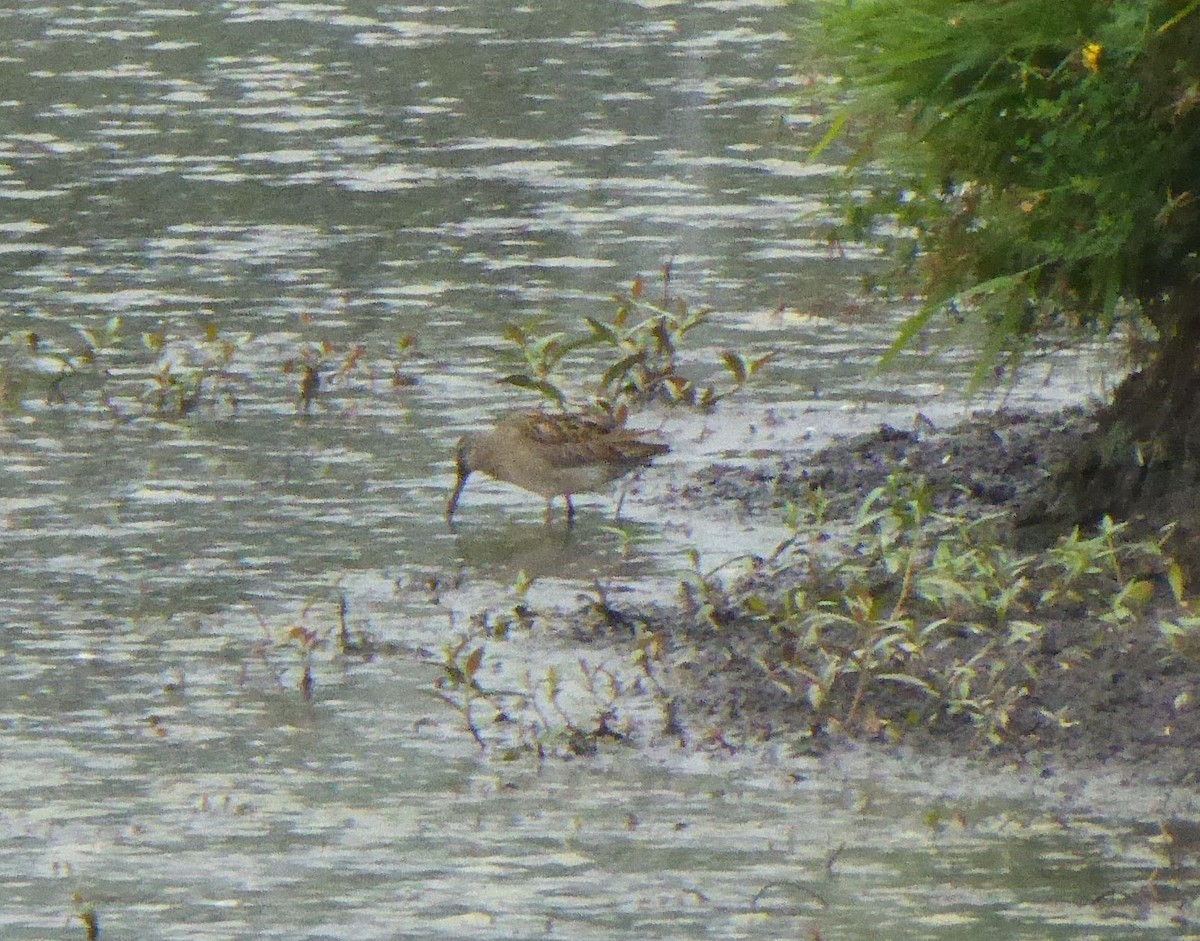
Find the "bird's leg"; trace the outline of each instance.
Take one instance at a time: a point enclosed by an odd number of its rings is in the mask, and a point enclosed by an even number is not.
[[[622,486],[619,491],[614,512],[614,523],[620,523],[620,515],[627,492],[627,488]]]
[[[553,517],[553,496],[547,499],[546,509],[544,519],[545,525],[550,525]]]
[[[575,519],[575,509],[569,493],[564,495],[567,507],[567,513],[568,527],[573,526]]]

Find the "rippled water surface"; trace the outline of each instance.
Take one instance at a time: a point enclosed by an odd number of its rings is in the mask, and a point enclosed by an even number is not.
[[[892,781],[778,753],[756,761],[687,757],[662,742],[565,762],[481,756],[460,714],[432,694],[446,644],[525,572],[555,602],[593,584],[668,584],[692,545],[712,562],[771,545],[782,528],[726,511],[683,513],[671,497],[695,467],[798,446],[878,422],[961,416],[963,365],[913,354],[900,375],[871,370],[901,311],[856,299],[870,258],[828,242],[824,194],[834,167],[805,160],[819,130],[800,92],[825,80],[800,41],[805,7],[766,0],[421,4],[117,0],[105,3],[19,3],[0,10],[0,517],[3,525],[0,674],[0,933],[6,938],[84,937],[79,911],[95,910],[105,937],[322,938],[478,937],[1177,938],[1190,881],[1152,883],[1163,856],[1147,814],[1107,822],[1040,805]],[[684,365],[719,378],[721,350],[778,354],[758,384],[706,416],[659,408],[639,417],[675,449],[628,490],[624,539],[612,533],[609,497],[581,499],[576,531],[543,527],[539,499],[473,480],[453,534],[441,520],[456,437],[530,398],[495,381],[518,364],[501,337],[508,322],[569,330],[614,312],[611,295],[642,275],[650,292],[670,259],[673,291],[715,311]],[[544,690],[546,664],[580,672],[578,644],[533,625],[505,641],[513,661],[491,678]],[[1075,399],[1099,388],[1098,367],[1064,354],[1007,394],[1016,403]],[[342,598],[348,631],[377,639],[359,658],[302,646],[340,626]],[[624,653],[585,649],[591,675],[638,687]],[[318,365],[323,383],[307,414],[298,399],[305,367]],[[306,664],[317,682],[311,704],[299,692]]]

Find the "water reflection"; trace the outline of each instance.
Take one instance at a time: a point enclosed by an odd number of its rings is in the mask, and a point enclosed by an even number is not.
[[[481,761],[459,715],[429,695],[460,617],[427,585],[465,568],[464,611],[529,576],[564,598],[591,585],[677,570],[690,543],[711,557],[757,550],[778,533],[739,521],[678,518],[669,496],[695,465],[783,447],[920,408],[955,369],[914,355],[904,382],[868,372],[896,313],[848,306],[867,259],[827,250],[821,195],[833,167],[805,162],[811,132],[792,101],[804,73],[794,7],[773,1],[423,5],[247,2],[178,6],[123,0],[102,5],[20,4],[1,12],[1,131],[0,516],[4,530],[0,714],[5,759],[0,765],[0,932],[6,938],[83,937],[75,910],[94,905],[105,937],[671,937],[866,937],[913,938],[1180,937],[1162,903],[1111,910],[1093,898],[1136,897],[1161,861],[1142,826],[1055,824],[1036,808],[1001,802],[967,806],[969,824],[930,829],[927,798],[798,759],[751,761],[616,746],[570,764]],[[654,415],[675,449],[625,501],[621,534],[608,531],[610,503],[587,503],[573,532],[541,525],[541,507],[482,487],[455,534],[442,521],[454,439],[514,402],[497,363],[501,324],[536,317],[561,326],[610,311],[610,294],[673,257],[678,291],[718,311],[697,359],[726,348],[782,354],[755,391],[712,416]],[[296,630],[330,631],[340,591],[348,596],[353,627],[386,639],[405,655],[319,659],[313,704],[298,696]],[[492,681],[538,684],[547,665],[578,670],[579,648],[532,634],[510,643],[511,670],[485,659]],[[156,396],[191,394],[171,380],[203,365],[209,385],[192,409],[160,414]],[[325,382],[309,416],[297,400],[297,366],[323,356]],[[1063,356],[1051,394],[1077,395],[1089,377],[1087,359]],[[100,334],[117,314],[119,335],[89,363],[79,325]],[[598,647],[587,655],[635,689],[620,655]],[[66,360],[79,368],[51,389]],[[1048,393],[1022,386],[1013,401]]]

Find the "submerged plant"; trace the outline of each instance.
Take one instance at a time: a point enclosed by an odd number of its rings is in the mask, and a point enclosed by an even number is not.
[[[297,409],[306,415],[310,413],[320,393],[359,378],[369,378],[372,370],[367,360],[368,348],[364,343],[337,344],[327,340],[302,342],[297,348],[295,353],[282,363],[284,375],[297,377]],[[391,379],[393,387],[413,386],[417,380],[401,371],[401,365],[413,352],[416,342],[413,336],[405,336],[397,344],[397,362],[392,368]]]
[[[84,935],[85,941],[97,941],[100,936],[100,926],[99,917],[93,904],[82,904],[76,911],[76,916],[84,926]]]
[[[0,407],[17,407],[24,399],[36,396],[50,406],[68,404],[77,389],[104,388],[109,378],[108,360],[117,349],[121,338],[121,318],[113,316],[98,328],[76,326],[70,339],[57,341],[32,330],[13,330],[0,334]]]
[[[50,406],[101,407],[117,419],[134,414],[171,422],[207,410],[229,416],[236,414],[245,395],[275,395],[275,388],[264,391],[263,346],[270,341],[247,331],[228,331],[211,319],[194,328],[175,315],[167,315],[162,326],[135,334],[125,332],[121,318],[113,316],[99,326],[75,325],[67,335],[46,336],[31,329],[0,330],[0,409],[14,409],[38,399]],[[397,338],[393,352],[374,359],[366,343],[303,339],[282,354],[280,365],[284,376],[297,378],[288,388],[301,412],[310,412],[323,393],[343,382],[386,380],[394,390],[410,387],[419,381],[405,368],[416,353],[417,341],[411,334]],[[265,355],[280,355],[273,347]]]
[[[248,334],[223,335],[216,323],[210,322],[204,325],[202,337],[175,336],[164,330],[144,333],[142,339],[144,347],[155,356],[154,365],[148,377],[143,399],[153,413],[160,417],[184,417],[196,410],[206,400],[214,407],[223,402],[232,412],[238,409],[237,381],[231,365],[237,351],[251,340]]]
[[[349,636],[345,621],[345,599],[343,594],[339,604],[338,622],[315,626],[309,623],[320,599],[312,598],[305,602],[297,619],[274,628],[256,608],[253,612],[263,633],[263,639],[253,647],[254,657],[263,665],[278,689],[282,691],[293,685],[307,704],[315,700],[316,681],[314,668],[318,654],[327,649],[331,638],[337,635],[344,647]],[[279,659],[284,658],[287,662],[281,665]],[[351,653],[361,652],[352,648]]]
[[[493,722],[505,718],[505,712],[501,704],[479,684],[476,678],[483,661],[484,646],[472,646],[471,637],[462,637],[458,641],[445,645],[441,673],[435,685],[435,696],[461,714],[465,727],[482,749],[486,749],[488,743],[475,718],[475,707],[481,702],[491,707]]]
[[[520,631],[528,632],[539,613],[530,608],[528,593],[533,580],[521,572],[503,603],[470,618],[469,626],[444,645],[432,695],[455,712],[480,748],[509,761],[529,754],[539,758],[594,755],[603,741],[625,741],[628,736],[619,715],[634,691],[615,668],[580,657],[572,664],[529,667],[519,671],[508,669],[497,652]],[[603,604],[604,596],[598,586],[598,596]],[[452,628],[456,620],[449,611]]]

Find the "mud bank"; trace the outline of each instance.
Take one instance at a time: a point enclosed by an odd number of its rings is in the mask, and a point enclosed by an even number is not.
[[[1196,747],[1200,742],[1200,670],[1193,658],[1165,643],[1159,624],[1163,609],[1153,604],[1118,630],[1095,631],[1095,612],[1082,605],[1048,611],[1039,640],[1026,656],[1033,681],[1013,709],[1002,742],[985,740],[972,722],[945,719],[898,729],[896,724],[857,723],[852,736],[933,756],[986,758],[1046,776],[1093,768],[1163,784],[1194,784]],[[1051,475],[1093,423],[1081,408],[1050,414],[983,413],[954,428],[881,429],[839,442],[812,455],[781,455],[751,467],[714,466],[678,488],[673,497],[699,509],[733,501],[742,514],[777,514],[818,487],[830,500],[828,516],[848,524],[865,496],[899,470],[925,478],[934,508],[962,516],[1005,515],[1014,520],[1041,517]],[[738,614],[738,585],[729,586],[727,621],[719,631],[687,606],[621,612],[615,631],[635,621],[650,625],[666,639],[665,673],[682,735],[697,743],[767,742],[788,738],[817,753],[846,738],[847,730],[779,687],[762,665],[781,655],[777,638],[758,621]],[[1189,505],[1187,495],[1175,495],[1130,522],[1130,531],[1152,537],[1163,523]],[[1052,529],[1012,525],[1005,536],[1017,547],[1055,538]],[[1187,550],[1189,539],[1176,540],[1172,548]],[[910,691],[894,686],[901,697]]]

